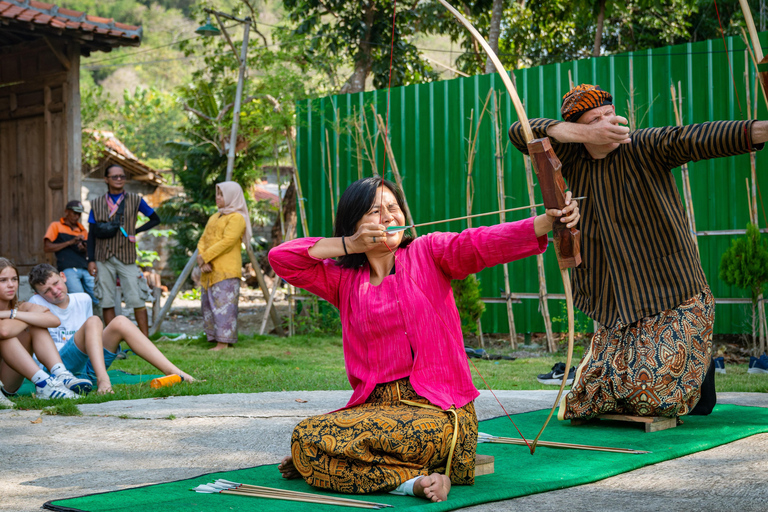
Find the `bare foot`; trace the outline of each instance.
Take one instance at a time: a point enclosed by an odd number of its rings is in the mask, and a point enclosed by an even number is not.
[[[209,349],[209,351],[214,351],[223,350],[228,348],[232,346],[231,344],[227,343],[217,342],[216,346]]]
[[[431,475],[420,477],[414,484],[413,490],[415,495],[435,502],[446,501],[451,487],[451,483],[450,478],[445,475],[437,473],[432,473]]]
[[[283,478],[288,479],[293,479],[300,478],[301,475],[295,467],[291,456],[286,456],[281,462],[278,466],[278,469],[282,475]]]

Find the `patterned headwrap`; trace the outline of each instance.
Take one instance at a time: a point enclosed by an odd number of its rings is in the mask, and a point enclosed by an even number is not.
[[[561,113],[564,121],[569,122],[576,122],[582,114],[589,110],[603,106],[613,104],[612,97],[608,92],[604,91],[598,86],[587,84],[582,84],[571,89],[568,93],[564,95],[561,108]]]

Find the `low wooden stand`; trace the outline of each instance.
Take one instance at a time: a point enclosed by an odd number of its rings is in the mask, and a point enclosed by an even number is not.
[[[494,473],[494,457],[486,455],[476,454],[475,476],[485,475]]]
[[[677,418],[661,417],[644,417],[616,414],[604,414],[588,420],[576,419],[571,419],[571,425],[580,425],[599,420],[609,420],[643,424],[646,433],[660,431],[676,427],[677,425]]]

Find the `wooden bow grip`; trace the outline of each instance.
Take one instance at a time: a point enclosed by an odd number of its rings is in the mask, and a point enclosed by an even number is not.
[[[566,186],[561,171],[561,163],[555,154],[548,138],[531,140],[527,145],[532,164],[537,176],[546,209],[565,209],[565,194]],[[574,228],[569,229],[565,224],[557,220],[553,225],[553,234],[558,262],[561,269],[574,268],[581,264],[580,245],[580,231]]]

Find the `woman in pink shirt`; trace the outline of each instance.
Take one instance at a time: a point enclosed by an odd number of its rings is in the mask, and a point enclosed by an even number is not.
[[[345,365],[353,393],[345,409],[303,420],[293,431],[291,455],[278,467],[285,478],[303,477],[310,485],[344,493],[366,493],[383,491],[420,496],[435,501],[446,500],[451,484],[473,484],[477,428],[473,401],[477,396],[465,355],[459,315],[451,289],[451,279],[462,279],[485,268],[544,252],[547,245],[546,235],[560,215],[570,228],[579,221],[578,205],[568,197],[568,205],[563,211],[548,210],[546,214],[516,222],[470,229],[457,233],[433,233],[414,239],[403,236],[403,231],[388,233],[386,227],[405,225],[402,194],[395,185],[377,176],[352,183],[339,200],[334,238],[309,237],[286,242],[270,251],[269,260],[276,273],[292,284],[312,292],[339,308],[342,325]]]

